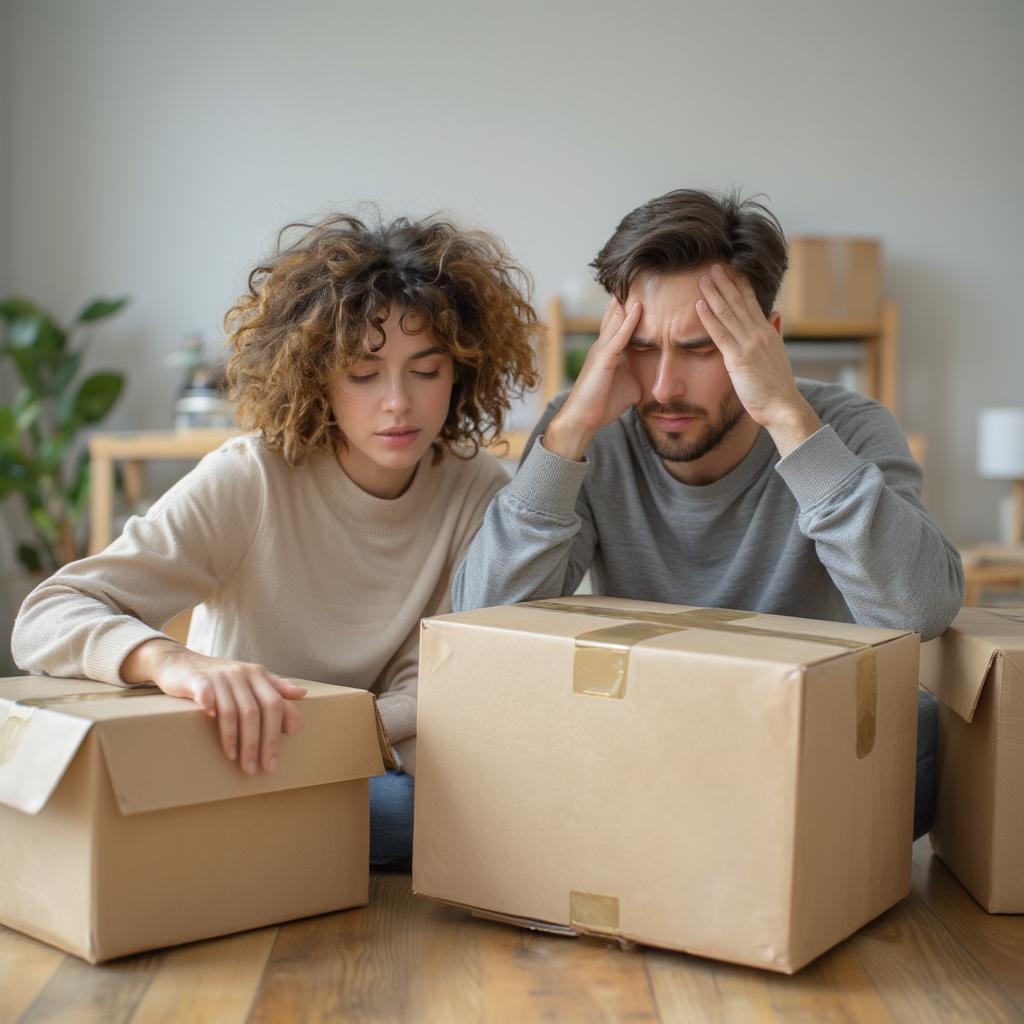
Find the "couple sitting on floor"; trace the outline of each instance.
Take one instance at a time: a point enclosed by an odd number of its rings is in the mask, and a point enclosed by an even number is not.
[[[248,290],[227,313],[229,385],[240,425],[251,431],[206,457],[103,552],[65,567],[29,594],[15,623],[12,652],[24,670],[117,683],[155,682],[167,694],[192,699],[216,721],[224,753],[248,773],[276,770],[281,735],[302,729],[300,677],[371,690],[403,768],[371,780],[371,864],[407,867],[411,853],[419,622],[443,612],[571,594],[589,569],[597,593],[680,604],[731,608],[917,630],[926,639],[941,633],[962,605],[963,577],[959,556],[920,502],[922,475],[893,416],[879,404],[834,385],[794,379],[773,307],[787,263],[784,235],[775,216],[756,202],[681,189],[649,201],[625,217],[592,263],[611,301],[573,389],[554,400],[536,427],[514,480],[483,445],[501,430],[512,396],[535,385],[534,345],[541,329],[529,298],[529,278],[494,237],[435,218],[378,225],[339,215],[312,227],[251,272]],[[921,692],[914,838],[928,830],[934,795],[935,705]],[[173,616],[196,605],[186,648],[160,631]]]

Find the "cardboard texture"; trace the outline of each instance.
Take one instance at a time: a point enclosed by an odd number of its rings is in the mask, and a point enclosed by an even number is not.
[[[922,646],[922,683],[939,698],[938,787],[935,822],[931,834],[932,848],[984,908],[991,913],[1024,913],[1024,608],[964,608],[942,636]]]
[[[368,895],[368,778],[384,771],[373,697],[366,691],[302,681],[309,691],[301,703],[305,726],[300,734],[282,737],[278,771],[247,776],[221,753],[216,723],[189,701],[165,696],[154,687],[122,688],[84,680],[22,677],[0,680],[0,922],[95,963],[129,953],[196,940],[367,903]]]
[[[919,639],[916,634],[791,618],[597,597],[579,597],[445,615],[422,623],[413,880],[416,893],[526,926],[609,936],[791,973],[906,896],[910,887]]]
[[[816,321],[878,321],[881,312],[882,290],[882,257],[881,242],[872,239],[803,236],[788,238],[789,267],[784,278],[779,301],[784,332],[787,322]]]

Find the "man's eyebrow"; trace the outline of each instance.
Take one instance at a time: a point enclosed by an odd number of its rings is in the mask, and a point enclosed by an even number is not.
[[[706,347],[714,344],[708,335],[699,338],[682,341],[674,341],[671,343],[673,348],[688,350]],[[651,348],[658,347],[658,343],[651,339],[634,336],[628,344],[633,347],[640,348]]]
[[[410,356],[408,361],[416,360],[433,355],[443,354],[447,351],[441,346],[432,346],[416,353]],[[376,352],[371,352],[360,357],[360,361],[383,361],[383,356]]]

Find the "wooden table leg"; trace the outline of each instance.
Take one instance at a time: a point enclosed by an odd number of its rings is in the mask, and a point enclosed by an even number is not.
[[[95,452],[91,445],[90,458],[91,467],[90,488],[90,532],[89,553],[94,554],[106,548],[112,540],[112,530],[114,487],[113,460],[107,456]]]

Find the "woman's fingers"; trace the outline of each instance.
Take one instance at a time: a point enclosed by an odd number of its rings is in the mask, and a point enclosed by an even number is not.
[[[260,744],[261,719],[261,710],[247,681],[239,675],[229,674],[228,685],[237,710],[238,720],[238,748],[240,765],[247,774],[256,774]]]
[[[260,711],[260,729],[259,762],[263,769],[271,772],[276,770],[279,752],[279,740],[281,733],[285,701],[268,675],[259,670],[253,672],[250,681],[253,693],[259,705]]]
[[[215,678],[210,681],[215,693],[216,713],[221,744],[225,754],[229,759],[234,760],[238,758],[238,714],[230,687],[226,679],[222,678]]]

